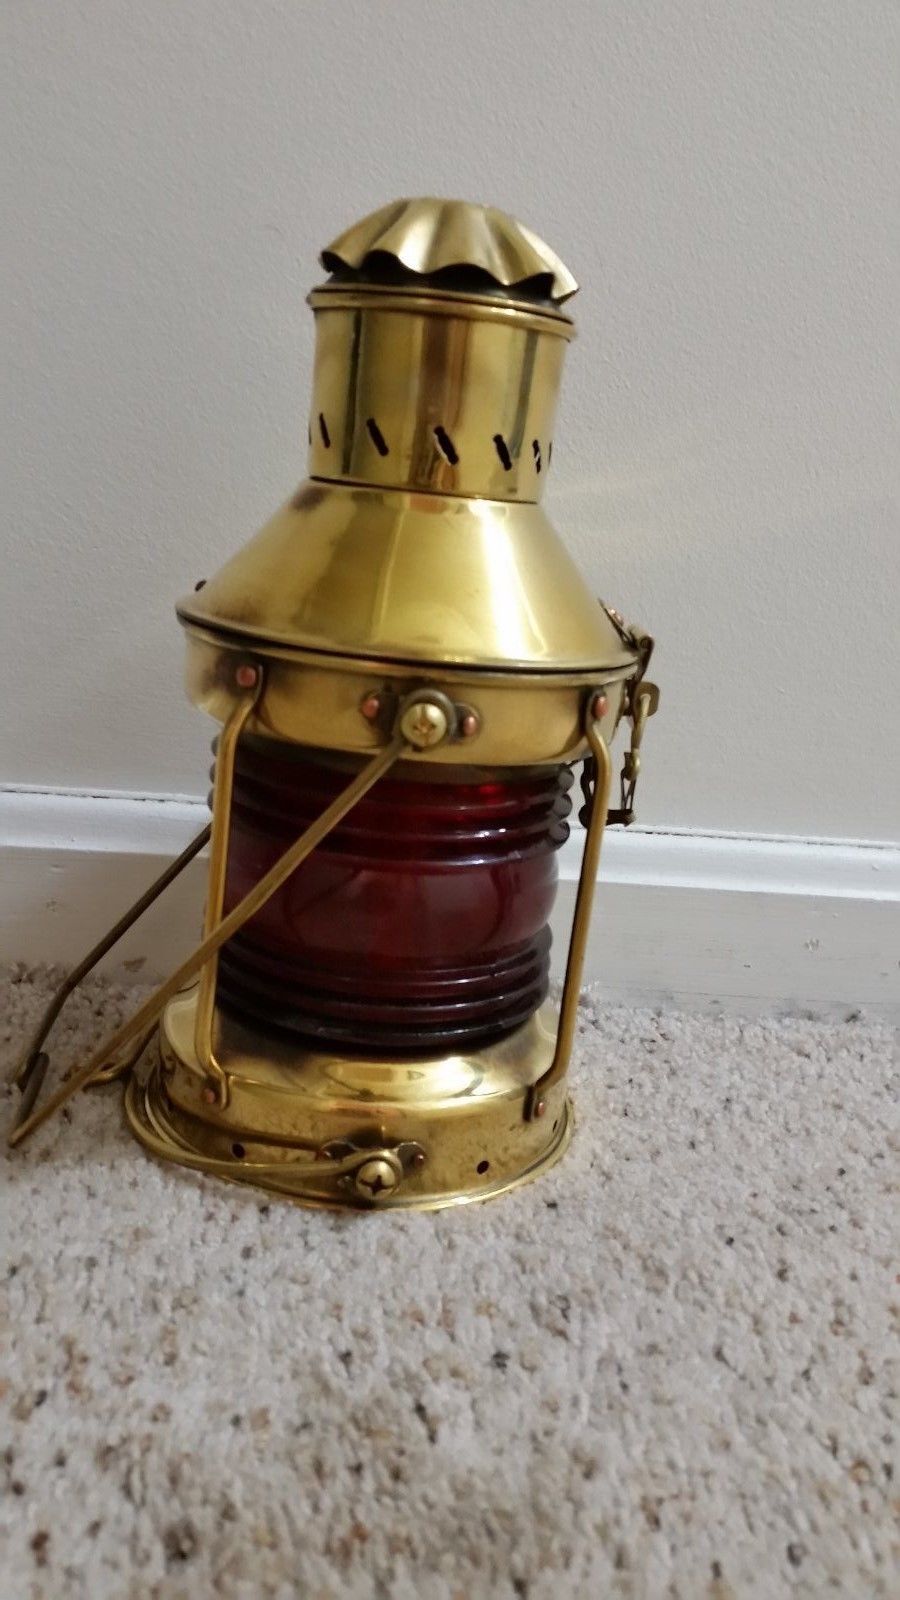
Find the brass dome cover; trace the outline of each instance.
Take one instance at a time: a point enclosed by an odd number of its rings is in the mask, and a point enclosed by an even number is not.
[[[460,266],[476,270],[502,289],[522,291],[526,286],[558,305],[576,293],[579,285],[557,255],[538,236],[512,216],[488,206],[463,201],[426,197],[394,200],[351,226],[322,251],[320,260],[329,273],[350,270],[360,274],[373,258],[389,258],[410,272],[427,279]]]

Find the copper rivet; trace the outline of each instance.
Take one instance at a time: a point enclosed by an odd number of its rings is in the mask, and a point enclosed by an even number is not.
[[[546,1102],[540,1099],[537,1103],[534,1109],[534,1118],[542,1118],[546,1112]]]
[[[459,731],[463,737],[472,737],[479,731],[479,719],[476,713],[470,711],[465,713],[460,720],[459,727]]]
[[[369,694],[362,702],[360,708],[363,717],[371,721],[375,720],[378,716],[381,709],[381,702],[379,696],[375,694]]]
[[[415,1168],[420,1169],[424,1166],[426,1158],[424,1151],[419,1151],[414,1154],[412,1161],[412,1164]]]
[[[216,1103],[216,1094],[213,1088],[208,1087],[203,1090],[203,1099],[208,1105],[212,1105]]]
[[[594,697],[591,704],[591,714],[594,720],[600,720],[606,714],[608,707],[608,696],[603,692],[598,692]]]
[[[250,688],[255,686],[257,682],[258,674],[257,668],[250,664],[242,664],[238,666],[235,675],[235,681],[240,688]]]

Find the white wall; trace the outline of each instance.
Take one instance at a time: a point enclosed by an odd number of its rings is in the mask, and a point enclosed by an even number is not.
[[[555,246],[583,283],[556,445],[550,508],[599,592],[657,633],[664,707],[648,737],[641,819],[663,826],[883,840],[895,832],[898,788],[897,453],[888,382],[897,357],[889,242],[898,143],[892,58],[900,14],[894,0],[578,0],[560,7],[495,0],[227,0],[23,0],[6,10],[12,230],[1,304],[11,315],[12,422],[3,496],[0,783],[190,794],[204,791],[211,727],[181,699],[181,642],[171,603],[248,536],[302,477],[312,326],[302,295],[317,277],[316,250],[348,222],[394,195],[429,192],[485,199],[519,215]]]

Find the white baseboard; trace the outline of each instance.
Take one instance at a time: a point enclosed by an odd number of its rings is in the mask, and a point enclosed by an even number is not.
[[[900,1016],[897,903],[900,898],[900,847],[879,844],[635,829],[608,833],[584,979],[599,982],[610,999],[736,1011],[803,1010],[830,1016],[855,1008],[886,1016]],[[208,818],[204,803],[191,799],[19,789],[0,790],[0,962],[73,964]],[[105,971],[146,979],[170,970],[195,939],[203,896],[204,869],[201,857],[106,961]],[[561,886],[553,925],[557,959],[565,949],[580,858],[580,839],[573,835],[561,856]]]

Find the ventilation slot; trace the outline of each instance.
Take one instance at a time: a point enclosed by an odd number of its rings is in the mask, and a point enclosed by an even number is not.
[[[386,457],[389,453],[389,448],[377,424],[373,418],[369,418],[366,423],[366,427],[372,441],[377,451],[382,457]]]
[[[508,448],[502,434],[496,434],[493,439],[498,457],[505,471],[511,470],[512,466],[512,462]]]
[[[540,445],[538,439],[532,440],[532,448],[536,472],[539,474],[542,469],[542,463]]]
[[[434,436],[440,451],[449,464],[455,466],[459,462],[459,457],[452,440],[442,426],[437,426],[434,430]]]
[[[318,419],[319,429],[323,445],[328,448],[331,442],[328,428],[323,414],[320,413]]]

